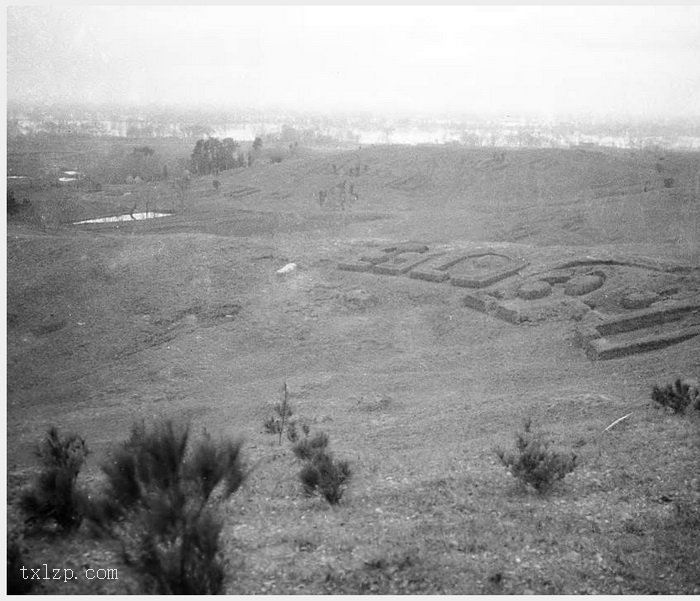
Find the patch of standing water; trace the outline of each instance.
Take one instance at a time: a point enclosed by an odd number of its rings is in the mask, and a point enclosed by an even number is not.
[[[74,225],[101,223],[126,222],[134,220],[141,220],[155,218],[166,217],[171,215],[171,213],[141,212],[142,213],[137,213],[114,216],[84,220],[78,222],[74,222]]]

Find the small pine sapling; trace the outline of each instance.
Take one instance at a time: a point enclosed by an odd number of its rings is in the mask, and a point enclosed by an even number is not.
[[[282,433],[284,429],[286,418],[291,415],[291,408],[288,409],[288,391],[286,381],[283,384],[283,396],[281,408],[278,412],[280,416],[281,420],[281,425],[279,433],[279,444],[281,447],[282,437]]]
[[[53,425],[48,431],[45,438],[36,450],[36,454],[42,464],[42,468],[34,485],[21,496],[20,506],[27,517],[27,521],[42,525],[52,522],[61,530],[74,530],[81,524],[86,503],[86,494],[77,487],[78,475],[88,453],[86,443],[80,436],[73,434],[62,437]]]
[[[345,460],[335,460],[332,455],[325,451],[319,451],[305,464],[300,473],[300,477],[305,493],[309,496],[316,492],[323,496],[329,504],[334,505],[338,504],[342,498],[352,474],[349,462]]]
[[[694,406],[700,410],[700,398],[697,387],[685,382],[679,378],[672,384],[668,385],[662,389],[655,385],[652,391],[652,399],[658,404],[665,408],[671,409],[676,414],[684,414],[687,408],[694,402]]]
[[[216,512],[217,507],[240,487],[246,476],[242,466],[240,442],[226,441],[214,442],[208,433],[192,445],[188,428],[178,428],[168,421],[156,425],[149,431],[139,424],[133,427],[131,436],[102,468],[108,480],[102,497],[93,503],[89,517],[96,527],[121,539],[125,559],[140,572],[145,592],[161,594],[216,594],[222,592],[224,576],[223,559],[220,552],[220,533],[223,525]]]
[[[572,453],[562,453],[550,449],[550,443],[540,434],[531,432],[531,420],[527,419],[524,423],[524,431],[516,433],[516,452],[508,452],[501,449],[496,450],[497,455],[509,473],[515,477],[520,483],[531,486],[539,493],[543,494],[549,491],[555,482],[562,479],[576,468],[576,455]]]
[[[298,440],[292,448],[294,455],[304,464],[299,474],[304,493],[309,496],[317,493],[324,497],[332,506],[339,503],[346,489],[352,473],[349,462],[342,460],[335,460],[328,450],[329,438],[325,432],[318,432],[312,437],[308,436],[308,427],[304,430],[305,437]]]
[[[288,389],[285,381],[282,388],[282,400],[274,405],[273,408],[275,415],[267,417],[263,423],[266,432],[270,434],[277,434],[279,437],[279,445],[281,445],[282,439],[282,435],[289,420],[293,413],[292,407],[288,400]]]

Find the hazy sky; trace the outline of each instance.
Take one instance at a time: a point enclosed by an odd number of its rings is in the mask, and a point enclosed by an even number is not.
[[[694,6],[360,6],[110,6],[8,7],[7,90],[9,100],[211,104],[231,106],[390,111],[533,113],[547,115],[581,113],[629,116],[700,116],[700,7]]]

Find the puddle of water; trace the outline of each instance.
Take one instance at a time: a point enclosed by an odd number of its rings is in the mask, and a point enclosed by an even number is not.
[[[66,182],[77,181],[77,178],[69,177],[60,177],[57,179],[61,182]]]
[[[103,223],[126,222],[136,220],[141,220],[155,218],[166,217],[171,215],[171,213],[141,212],[142,213],[137,213],[115,216],[91,219],[75,222],[74,225],[99,223]]]

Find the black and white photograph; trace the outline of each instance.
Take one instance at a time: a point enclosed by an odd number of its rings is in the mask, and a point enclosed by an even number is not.
[[[700,3],[543,3],[396,3],[10,4],[3,8],[6,38],[5,407],[7,593],[35,595],[451,595],[700,595]]]

